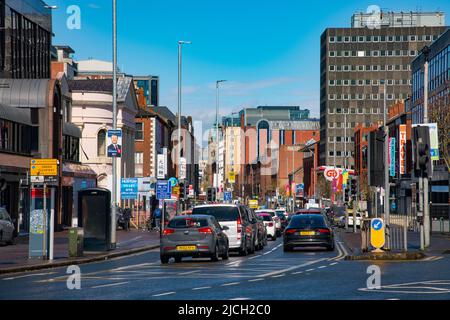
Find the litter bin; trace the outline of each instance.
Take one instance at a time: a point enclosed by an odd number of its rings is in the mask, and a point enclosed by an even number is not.
[[[69,230],[69,257],[72,258],[81,257],[83,256],[84,236],[84,232],[83,228],[72,228],[70,229]]]

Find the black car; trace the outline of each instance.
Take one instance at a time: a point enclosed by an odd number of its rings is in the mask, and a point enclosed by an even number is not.
[[[289,222],[288,221],[287,217],[281,212],[276,212],[276,214],[280,219],[282,228],[281,231],[284,231],[286,228]]]
[[[284,251],[287,252],[291,251],[297,247],[318,247],[316,246],[324,247],[329,251],[333,251],[335,247],[333,230],[329,225],[326,218],[322,215],[312,214],[314,215],[303,214],[305,215],[294,215],[284,233]]]

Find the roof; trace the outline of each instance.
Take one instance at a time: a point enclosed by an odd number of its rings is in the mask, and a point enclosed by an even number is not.
[[[70,90],[73,92],[88,92],[107,93],[112,94],[113,90],[113,79],[83,79],[81,80],[68,80]],[[117,89],[118,101],[124,101],[130,89],[132,78],[130,77],[119,77],[117,81]]]
[[[14,122],[29,125],[31,125],[31,119],[29,110],[16,108],[14,107],[7,106],[0,104],[0,119],[8,120]]]
[[[48,103],[48,95],[49,79],[0,79],[0,104],[6,105],[19,108],[46,108]]]
[[[73,53],[71,54],[75,53],[74,49],[67,45],[54,45],[54,47],[58,50],[63,50],[67,52],[68,53]]]
[[[78,64],[78,71],[81,73],[101,73],[112,74],[113,72],[113,66],[112,62],[100,60],[92,59],[88,59],[90,60],[81,60],[77,62]],[[118,66],[116,71],[120,72],[120,68]]]
[[[169,108],[162,106],[158,106],[160,107],[154,107],[152,108],[155,112],[156,113],[164,118],[173,122],[173,123],[177,122],[177,118],[172,112]]]

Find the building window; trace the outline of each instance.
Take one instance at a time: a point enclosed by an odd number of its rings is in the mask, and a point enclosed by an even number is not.
[[[135,155],[135,164],[142,164],[144,163],[143,156],[143,152],[136,152]]]
[[[136,127],[135,138],[137,140],[143,140],[144,138],[144,124],[142,123],[136,123]]]
[[[104,157],[106,154],[106,130],[103,129],[99,131],[97,137],[97,144],[98,150],[97,148],[97,153],[99,157]]]

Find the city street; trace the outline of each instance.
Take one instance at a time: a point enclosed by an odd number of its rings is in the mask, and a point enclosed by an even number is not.
[[[327,252],[320,249],[283,253],[282,240],[278,239],[263,250],[247,257],[231,256],[230,260],[213,263],[207,260],[197,260],[185,259],[182,263],[162,265],[159,260],[159,249],[105,262],[81,265],[81,290],[69,290],[66,285],[67,277],[66,268],[50,269],[39,272],[7,275],[0,278],[0,299],[11,299],[90,300],[94,299],[135,300],[320,300],[369,300],[450,299],[450,271],[448,267],[450,256],[435,255],[419,262],[375,262],[381,269],[381,290],[367,290],[367,268],[373,263],[369,262],[345,261],[344,256],[349,252],[338,238],[335,252]]]

